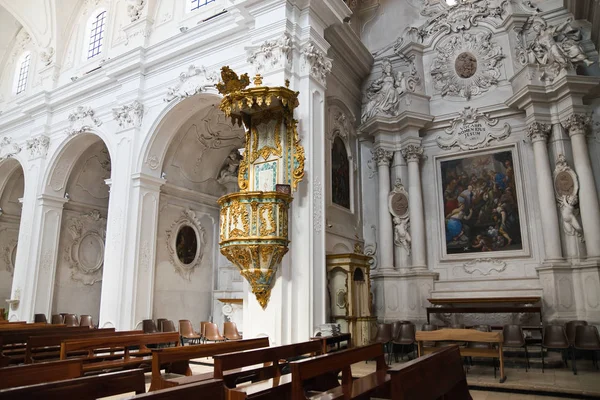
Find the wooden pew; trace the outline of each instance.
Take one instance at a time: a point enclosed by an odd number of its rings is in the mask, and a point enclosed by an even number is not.
[[[139,395],[130,398],[128,399],[143,400],[147,399],[152,400],[182,400],[186,399],[211,400],[225,400],[222,380],[212,379],[201,382],[164,389],[159,390]]]
[[[327,336],[311,337],[311,340],[317,340],[321,342],[323,347],[322,354],[326,354],[328,351],[330,345],[337,345],[337,350],[333,351],[340,351],[341,342],[347,342],[347,349],[352,348],[352,342],[350,333],[344,333],[339,335],[331,336]]]
[[[309,358],[291,363],[292,377],[292,387],[291,400],[303,400],[307,398],[305,392],[305,383],[310,380],[333,373],[337,375],[337,371],[342,370],[342,385],[320,393],[310,393],[310,399],[366,399],[371,397],[390,398],[390,377],[387,373],[388,368],[386,363],[382,344],[374,344]],[[351,365],[358,362],[366,361],[376,359],[376,372],[357,379],[352,378]]]
[[[323,349],[321,341],[312,340],[307,342],[225,354],[214,356],[215,368],[215,378],[224,380],[226,397],[230,400],[257,398],[265,399],[272,398],[289,398],[291,391],[291,379],[288,362],[286,360],[298,358],[305,355],[312,356],[322,354]],[[250,381],[255,382],[250,385],[236,387],[237,384]],[[265,366],[251,369],[244,369],[248,367],[261,364]],[[337,385],[337,379],[332,379],[336,382],[332,385],[330,381],[328,388]]]
[[[213,343],[209,344],[186,346],[171,348],[158,349],[152,351],[152,379],[149,391],[157,390],[175,386],[197,382],[213,378],[213,373],[204,374],[193,376],[189,364],[189,360],[206,357],[212,357],[219,354],[261,348],[269,346],[269,340],[266,336],[262,338],[248,339],[237,341]],[[166,368],[171,373],[179,374],[186,376],[170,379],[165,379],[160,371]]]
[[[504,371],[503,352],[502,346],[503,340],[503,336],[502,332],[483,332],[472,329],[441,329],[434,331],[416,331],[416,339],[418,343],[418,352],[419,356],[431,353],[439,350],[439,347],[430,347],[424,346],[424,342],[452,341],[461,342],[482,342],[495,344],[490,349],[480,348],[476,348],[460,347],[460,353],[463,358],[468,356],[475,357],[498,358],[500,366],[500,383],[502,383],[507,379]]]
[[[49,328],[51,324],[43,323],[28,323],[20,321],[12,321],[0,325],[0,331],[5,331],[19,329],[30,329]],[[61,326],[66,328],[66,325],[54,325],[57,326]]]
[[[29,386],[19,387],[4,390],[0,390],[0,400],[26,399],[31,400],[71,399],[84,400],[91,400],[133,392],[140,394],[145,392],[145,387],[144,372],[140,369],[109,373],[55,382],[38,384]]]
[[[387,370],[391,377],[392,400],[410,400],[414,399],[425,400],[435,400],[439,399],[450,400],[473,400],[469,392],[459,347],[455,346],[448,346],[428,355],[414,359],[396,368]]]
[[[59,361],[20,366],[8,367],[0,369],[0,389],[4,389],[14,387],[30,385],[46,382],[50,382],[80,377],[83,376],[82,362],[79,360],[67,360],[65,361]]]
[[[94,329],[87,332],[66,332],[58,334],[49,335],[33,336],[29,337],[26,347],[24,363],[32,363],[54,359],[60,359],[60,346],[63,340],[83,339],[95,337],[104,337],[121,336],[143,334],[143,331],[115,331],[114,328],[104,328],[102,329]],[[86,351],[70,353],[67,356],[85,355],[89,353]]]
[[[168,343],[175,343],[179,345],[179,332],[170,332],[168,333],[160,333],[129,335],[66,340],[61,342],[60,359],[63,360],[67,359],[70,353],[80,351],[88,351],[88,355],[84,357],[77,357],[77,359],[83,360],[83,367],[84,373],[95,371],[103,371],[124,368],[136,368],[142,366],[149,368],[152,360],[151,353],[146,346],[151,345],[158,345]],[[103,360],[104,356],[100,354],[101,350],[113,354],[118,350],[121,356],[119,359],[111,360]],[[139,347],[138,351],[131,351],[130,347]]]

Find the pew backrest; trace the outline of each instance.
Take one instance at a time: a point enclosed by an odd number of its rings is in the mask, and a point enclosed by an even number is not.
[[[141,394],[145,392],[145,382],[143,370],[139,369],[126,371],[109,373],[54,382],[14,388],[0,391],[0,400],[4,400],[21,398],[30,400],[65,399],[91,400],[133,392],[137,394]]]
[[[46,382],[50,382],[81,377],[83,375],[82,364],[81,360],[68,360],[64,361],[59,361],[1,368],[0,371],[0,389],[4,389],[13,387],[31,385]]]
[[[503,336],[502,332],[484,332],[473,329],[441,329],[433,331],[416,331],[416,341],[420,342],[425,341],[460,341],[462,342],[467,341],[493,343],[499,343],[503,341]]]
[[[446,347],[440,350],[422,357],[417,358],[402,365],[388,370],[391,377],[393,400],[408,400],[412,399],[429,400],[435,400],[441,398],[448,400],[472,400],[468,388],[459,347],[455,345]]]
[[[221,380],[213,379],[200,382],[159,390],[131,397],[130,399],[141,400],[179,400],[186,399],[209,400],[225,400],[223,383]]]

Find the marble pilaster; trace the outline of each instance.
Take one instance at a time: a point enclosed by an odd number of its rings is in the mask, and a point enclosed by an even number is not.
[[[391,215],[388,210],[388,197],[390,190],[390,163],[393,157],[393,153],[381,147],[377,147],[373,152],[373,156],[378,168],[379,189],[378,196],[378,203],[379,253],[379,260],[380,270],[388,270],[393,268],[394,264],[393,228]]]
[[[411,225],[410,226],[410,232],[412,239],[412,270],[427,270],[426,251],[426,238],[421,179],[419,166],[424,150],[420,145],[409,144],[401,151],[408,164],[408,175],[409,209]]]

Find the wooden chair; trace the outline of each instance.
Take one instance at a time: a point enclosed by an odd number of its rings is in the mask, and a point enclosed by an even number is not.
[[[397,368],[387,370],[391,377],[392,400],[410,400],[414,399],[425,400],[435,400],[439,399],[450,400],[471,400],[472,398],[469,392],[460,351],[458,345],[452,345],[425,356],[410,361]]]
[[[139,394],[145,393],[145,382],[143,370],[139,369],[109,373],[61,381],[14,388],[0,391],[0,400],[17,399],[40,400],[59,399],[97,400],[96,399],[132,392]]]
[[[240,335],[236,325],[235,322],[225,322],[224,325],[224,331],[223,336],[228,340],[241,340],[242,336]]]
[[[371,345],[345,350],[291,363],[292,379],[292,400],[302,400],[306,399],[305,385],[308,381],[329,375],[337,376],[338,371],[342,370],[342,385],[321,393],[313,393],[309,390],[310,398],[334,399],[341,398],[346,400],[353,399],[366,399],[372,397],[390,398],[390,378],[387,374],[387,366],[382,343],[377,343]],[[359,379],[352,379],[351,364],[371,359],[376,359],[376,371]]]
[[[63,361],[59,361],[19,366],[8,367],[0,369],[0,389],[5,389],[15,387],[31,385],[40,383],[57,381],[62,380],[76,378],[83,376],[82,362],[79,360],[67,360]]]
[[[244,340],[200,345],[182,346],[175,348],[165,348],[152,351],[152,379],[150,387],[150,391],[157,390],[180,385],[192,383],[213,378],[214,374],[210,373],[193,376],[189,364],[189,360],[207,357],[213,357],[217,355],[231,352],[262,348],[269,346],[269,338],[257,338]],[[161,370],[167,368],[170,373],[184,375],[186,376],[167,379],[162,375]]]
[[[212,379],[192,384],[185,385],[159,390],[131,397],[130,399],[140,400],[144,399],[157,400],[178,400],[187,399],[210,400],[225,400],[224,393],[223,384],[221,380]]]

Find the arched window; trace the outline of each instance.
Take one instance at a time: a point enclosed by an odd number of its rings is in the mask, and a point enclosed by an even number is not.
[[[106,11],[101,11],[91,20],[91,24],[89,26],[89,42],[87,54],[87,59],[90,59],[101,53],[102,51],[104,40],[104,35],[106,20]]]
[[[331,152],[331,171],[332,193],[332,202],[340,206],[350,209],[350,169],[347,150],[343,141],[338,137],[336,137],[333,142]]]
[[[198,9],[209,4],[210,3],[214,2],[216,0],[187,0],[190,1],[190,7],[189,11],[193,11]]]
[[[19,59],[15,73],[15,90],[16,94],[20,94],[26,90],[28,78],[31,56],[31,52],[25,52]]]

